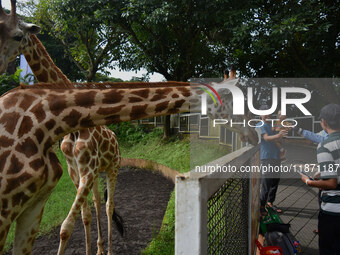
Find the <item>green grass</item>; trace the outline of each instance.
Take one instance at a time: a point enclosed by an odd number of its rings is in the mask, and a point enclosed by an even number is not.
[[[152,254],[163,255],[174,254],[175,242],[174,244],[175,230],[175,192],[173,191],[171,195],[163,221],[161,229],[159,233],[151,242],[148,246],[142,253],[144,255]]]
[[[190,145],[188,141],[179,141],[169,142],[163,141],[159,138],[152,138],[146,143],[138,143],[131,146],[124,144],[120,145],[121,152],[123,157],[130,158],[138,158],[150,160],[167,166],[180,172],[184,172],[190,170]]]
[[[191,164],[190,169],[194,169],[196,165],[197,166],[201,166],[221,157],[231,152],[231,151],[230,147],[221,145],[218,144],[216,140],[209,140],[197,139],[191,138],[190,145],[190,158]]]

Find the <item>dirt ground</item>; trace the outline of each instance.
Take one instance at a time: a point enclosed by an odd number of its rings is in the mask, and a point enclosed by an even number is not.
[[[128,255],[139,254],[148,244],[159,230],[165,213],[170,194],[174,187],[173,183],[158,173],[153,173],[149,171],[130,168],[121,168],[119,173],[116,187],[115,200],[116,208],[119,214],[123,217],[126,233],[124,237],[120,236],[113,222],[113,254],[124,254]],[[59,242],[59,232],[60,226],[52,231],[49,235],[37,238],[35,242],[32,254],[36,255],[49,254],[57,254]],[[78,217],[73,233],[66,247],[65,254],[72,255],[85,254],[85,244],[84,231],[81,219]],[[102,231],[104,239],[105,254],[107,254],[107,224],[104,200],[101,209],[101,215]],[[93,208],[93,218],[91,232],[92,255],[97,253],[97,229],[94,217],[95,213]]]

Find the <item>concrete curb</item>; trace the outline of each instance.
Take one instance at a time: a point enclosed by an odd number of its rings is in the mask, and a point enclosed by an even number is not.
[[[122,158],[121,161],[121,167],[125,167],[129,166],[156,171],[160,172],[164,177],[168,178],[174,183],[175,183],[176,175],[180,174],[179,173],[179,172],[168,167],[150,160],[140,159],[126,158]]]

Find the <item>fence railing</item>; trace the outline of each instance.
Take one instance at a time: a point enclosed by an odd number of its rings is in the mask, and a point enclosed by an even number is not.
[[[208,173],[197,172],[195,169],[183,176],[177,176],[175,189],[176,193],[176,213],[175,236],[175,254],[195,254],[199,255],[212,254],[254,254],[255,242],[258,232],[260,179],[258,173],[242,173],[239,171],[241,166],[252,165],[259,165],[259,146],[254,147],[248,146],[243,148],[207,164],[210,166],[220,166],[222,170],[232,165],[237,172],[211,171]]]

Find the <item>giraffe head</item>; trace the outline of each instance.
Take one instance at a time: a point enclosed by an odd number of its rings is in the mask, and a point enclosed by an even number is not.
[[[219,83],[212,83],[215,87],[215,88],[219,95],[221,99],[222,104],[215,104],[211,97],[207,97],[208,113],[209,116],[214,119],[227,119],[230,124],[231,118],[234,123],[247,123],[250,118],[249,114],[243,115],[233,115],[233,107],[239,107],[233,103],[233,98],[232,94],[230,90],[232,86],[238,86],[238,79],[236,79],[236,71],[232,69],[229,78],[223,82],[228,82],[229,88],[219,88]],[[225,126],[229,129],[240,134],[240,139],[244,142],[248,142],[254,145],[258,144],[258,136],[254,128],[247,125],[236,124],[231,127],[227,125]],[[239,103],[244,103],[242,102],[236,102]]]
[[[3,9],[0,1],[0,73],[2,73],[6,70],[8,63],[14,60],[17,55],[18,57],[22,45],[26,42],[25,38],[31,34],[35,34],[40,31],[40,27],[36,25],[26,23],[20,19],[16,13],[16,0],[11,0],[11,11],[8,15]]]

